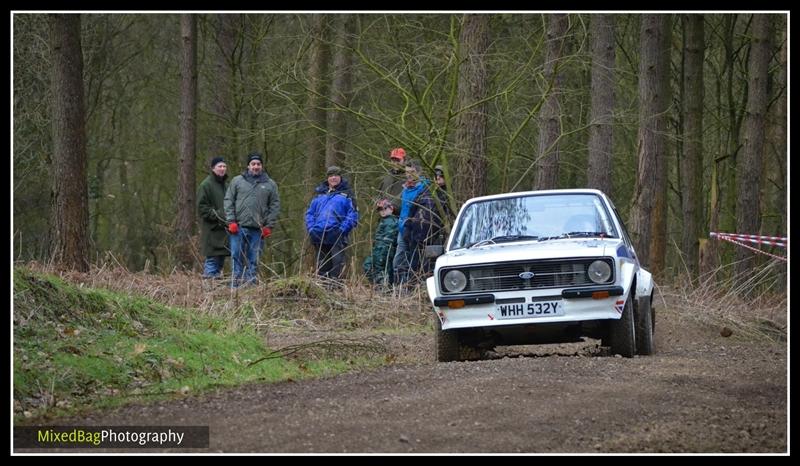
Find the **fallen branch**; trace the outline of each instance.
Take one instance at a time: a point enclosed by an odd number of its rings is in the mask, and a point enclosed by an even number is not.
[[[381,352],[385,349],[383,344],[379,342],[376,337],[371,337],[362,339],[342,338],[333,338],[320,340],[312,342],[288,346],[272,351],[265,356],[254,361],[247,365],[250,367],[265,360],[283,358],[287,357],[306,350],[323,352],[332,351],[376,352]]]

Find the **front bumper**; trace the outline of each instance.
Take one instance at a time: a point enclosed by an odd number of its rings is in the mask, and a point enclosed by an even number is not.
[[[435,307],[440,307],[459,308],[471,305],[495,303],[525,303],[525,297],[505,298],[497,299],[494,293],[487,293],[485,294],[479,294],[450,297],[436,297],[433,302]],[[621,296],[624,292],[623,288],[619,286],[597,286],[591,287],[568,289],[561,290],[561,298],[587,298],[591,297],[595,299],[611,296]]]
[[[433,299],[434,310],[442,323],[442,330],[458,328],[487,327],[583,321],[620,318],[628,293],[619,285],[575,288],[500,292],[459,296],[437,297]],[[512,304],[525,308],[529,304],[542,302],[557,302],[563,312],[561,315],[520,317],[508,319],[500,318],[500,306]],[[433,291],[429,282],[429,294]]]

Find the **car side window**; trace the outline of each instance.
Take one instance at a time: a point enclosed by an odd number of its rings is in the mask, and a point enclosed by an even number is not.
[[[634,250],[632,241],[631,240],[621,216],[614,205],[612,207],[621,227],[622,231],[622,237],[627,247],[628,247],[632,250]]]

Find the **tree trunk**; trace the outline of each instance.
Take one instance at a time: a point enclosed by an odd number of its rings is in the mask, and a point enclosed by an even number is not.
[[[717,33],[720,37],[721,43],[717,50],[720,65],[711,69],[719,72],[709,80],[714,84],[714,96],[716,127],[716,147],[711,165],[711,176],[709,190],[708,219],[710,232],[732,232],[733,210],[729,200],[735,198],[735,177],[733,173],[734,161],[739,150],[739,138],[740,118],[736,115],[742,112],[738,111],[739,103],[735,98],[736,66],[740,48],[734,42],[738,16],[734,14],[720,17],[711,16],[707,18],[712,26],[721,31]],[[704,242],[705,246],[701,251],[700,264],[701,274],[704,281],[715,281],[723,255],[728,250],[732,251],[730,244],[713,239]]]
[[[559,141],[561,134],[561,109],[559,99],[560,88],[559,75],[559,63],[563,55],[566,33],[568,29],[569,17],[565,14],[553,14],[548,16],[546,48],[546,60],[544,66],[544,77],[547,82],[552,82],[552,86],[547,96],[539,117],[540,130],[539,135],[539,167],[535,189],[554,189],[558,187]]]
[[[591,79],[591,113],[588,155],[587,187],[598,189],[610,195],[612,191],[612,183],[611,170],[613,147],[613,124],[615,73],[614,15],[599,14],[591,17],[592,60]]]
[[[457,121],[455,158],[457,167],[453,182],[454,191],[459,203],[470,198],[487,194],[487,156],[486,152],[487,110],[487,103],[475,104],[488,96],[488,76],[486,54],[489,43],[489,17],[485,15],[464,15],[459,41],[460,55],[460,66],[457,96],[458,101],[457,108],[462,109]]]
[[[353,15],[340,15],[336,18],[337,46],[333,61],[334,69],[333,73],[334,77],[330,95],[331,102],[334,108],[328,115],[328,132],[326,136],[326,151],[325,162],[326,166],[336,165],[340,166],[344,165],[347,139],[347,114],[337,108],[348,106],[351,97],[352,77],[352,50],[351,39],[354,35],[353,29],[355,24]]]
[[[214,83],[211,87],[212,99],[212,109],[216,122],[217,131],[211,138],[207,160],[219,155],[225,157],[231,162],[235,156],[242,156],[235,153],[236,144],[234,129],[236,125],[234,107],[234,89],[237,53],[237,36],[241,23],[241,17],[237,14],[221,14],[213,16],[216,42],[214,68]]]
[[[196,141],[197,87],[197,64],[196,60],[197,40],[196,16],[189,14],[184,14],[180,16],[181,32],[181,56],[180,121],[179,151],[180,153],[176,232],[177,244],[177,259],[183,267],[190,268],[194,262],[192,244],[192,237],[195,221],[195,203],[196,177],[195,173]]]
[[[734,231],[736,227],[736,160],[741,149],[742,123],[747,104],[745,94],[738,101],[736,93],[741,82],[743,73],[739,65],[741,52],[745,47],[736,43],[738,15],[725,15],[724,26],[724,45],[726,60],[725,66],[726,72],[726,82],[725,89],[727,102],[725,106],[727,112],[728,126],[727,130],[728,140],[725,152],[726,157],[718,177],[720,185],[720,215],[718,229],[727,232]],[[724,250],[732,251],[726,258],[730,259],[736,246],[724,242],[721,257],[725,257]]]
[[[308,199],[312,194],[313,187],[324,176],[326,120],[326,112],[323,106],[323,97],[325,93],[328,64],[329,59],[325,36],[326,32],[326,16],[319,14],[315,14],[310,17],[311,25],[311,40],[309,64],[309,87],[306,113],[310,127],[308,131],[306,146],[305,189]]]
[[[766,194],[764,198],[769,205],[761,211],[773,212],[772,221],[766,225],[762,224],[762,234],[773,236],[787,236],[787,175],[786,170],[788,166],[787,137],[787,45],[786,40],[787,18],[784,14],[775,27],[780,29],[776,37],[780,50],[778,57],[778,67],[775,83],[772,88],[776,99],[773,119],[770,126],[771,134],[767,139],[773,143],[772,157],[765,160]],[[775,292],[785,292],[787,285],[786,267],[781,272],[781,280],[777,281],[775,288]],[[786,250],[781,250],[780,254],[785,256]]]
[[[748,95],[744,134],[744,146],[741,156],[737,161],[737,175],[736,232],[743,234],[758,234],[760,225],[759,210],[760,174],[765,141],[765,117],[767,106],[768,67],[771,53],[770,45],[771,25],[771,16],[763,14],[754,14],[752,26],[752,41],[748,66]],[[738,247],[735,256],[736,260],[735,271],[737,282],[747,276],[754,266],[753,253],[746,248]]]
[[[704,20],[703,15],[682,15],[685,33],[685,45],[684,49],[685,65],[683,79],[684,83],[683,110],[683,134],[684,138],[680,180],[681,184],[683,225],[682,240],[682,251],[688,271],[693,278],[697,278],[698,270],[698,242],[701,235],[702,211],[701,198],[702,194],[703,156],[703,111],[704,91],[703,68],[705,43],[704,42]]]
[[[672,26],[671,15],[661,15],[662,27],[662,36],[659,60],[659,70],[657,88],[660,95],[658,99],[659,111],[657,118],[661,120],[659,131],[655,136],[659,138],[660,156],[656,158],[656,180],[655,203],[652,217],[653,225],[653,235],[651,241],[651,267],[659,277],[663,277],[666,267],[667,223],[667,177],[669,169],[667,163],[668,159],[667,155],[670,151],[667,136],[669,118],[667,113],[671,102],[671,36]]]
[[[664,232],[665,222],[659,221],[659,217],[665,218],[666,146],[667,119],[665,114],[669,101],[668,87],[670,70],[667,51],[669,50],[669,15],[644,15],[641,19],[640,37],[641,51],[639,70],[639,91],[640,107],[638,145],[638,166],[631,218],[631,229],[639,259],[645,267],[649,267],[651,272],[658,274],[663,273],[663,257],[658,257],[661,248],[656,246],[657,243],[665,244]]]
[[[83,64],[80,29],[80,15],[50,15],[50,38],[52,50],[52,135],[53,139],[52,204],[51,226],[53,235],[52,260],[57,266],[82,272],[89,272],[88,203],[87,177],[88,163],[86,148]]]
[[[780,45],[779,61],[775,84],[773,88],[776,95],[775,114],[771,128],[772,136],[768,139],[774,143],[774,160],[770,163],[768,173],[772,173],[773,196],[771,196],[771,204],[770,208],[775,210],[780,217],[775,223],[775,229],[766,231],[766,235],[781,236],[786,236],[787,230],[787,208],[786,171],[788,154],[787,149],[787,83],[787,54],[786,31],[786,16],[784,16],[779,33],[777,37]]]
[[[762,216],[761,233],[770,236],[786,236],[786,193],[787,141],[786,129],[787,125],[787,95],[786,16],[781,15],[773,26],[775,30],[777,68],[774,72],[773,84],[769,88],[770,92],[769,101],[774,103],[768,114],[766,145],[764,155],[762,172],[764,177],[762,181]]]

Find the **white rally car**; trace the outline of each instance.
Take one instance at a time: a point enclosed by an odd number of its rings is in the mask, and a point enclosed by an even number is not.
[[[603,192],[590,189],[568,189],[509,193],[469,199],[461,208],[443,253],[437,258],[433,276],[427,279],[427,290],[436,314],[436,351],[439,362],[475,358],[494,346],[581,341],[583,336],[598,338],[615,353],[627,357],[652,354],[655,318],[652,302],[654,286],[651,274],[640,266],[634,248],[614,205]]]

